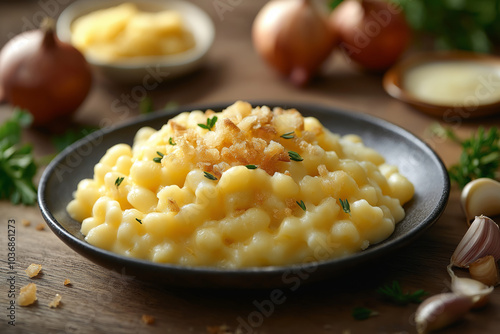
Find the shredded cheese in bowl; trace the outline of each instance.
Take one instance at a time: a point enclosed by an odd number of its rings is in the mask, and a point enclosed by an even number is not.
[[[100,61],[111,62],[129,60],[135,57],[144,57],[174,55],[187,51],[195,47],[194,34],[186,28],[182,14],[175,10],[165,10],[157,12],[148,12],[140,11],[136,4],[130,3],[124,3],[118,6],[95,11],[77,18],[72,25],[71,43],[87,56]]]
[[[133,146],[119,144],[111,147],[94,168],[94,178],[80,181],[74,199],[66,207],[72,218],[82,222],[81,230],[90,244],[131,257],[172,264],[229,268],[294,264],[341,257],[360,251],[389,237],[405,214],[403,205],[413,197],[415,187],[393,166],[387,165],[381,155],[364,144],[358,135],[339,136],[324,128],[316,118],[304,117],[295,109],[253,107],[245,102],[239,101],[220,112],[197,110],[174,117],[158,131],[147,127],[137,131]]]

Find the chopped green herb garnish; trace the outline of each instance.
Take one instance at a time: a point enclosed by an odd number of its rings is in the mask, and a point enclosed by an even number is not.
[[[389,300],[393,302],[401,305],[405,305],[409,303],[421,303],[424,296],[428,294],[427,292],[422,289],[416,291],[412,293],[407,292],[403,293],[398,281],[393,281],[391,285],[386,285],[381,287],[376,291]]]
[[[293,131],[286,133],[280,136],[282,138],[286,139],[290,139],[294,138],[294,131]]]
[[[352,312],[352,317],[357,320],[364,320],[369,318],[375,316],[379,315],[379,313],[373,310],[363,307],[355,307]]]
[[[164,156],[164,154],[158,151],[156,152],[159,157],[157,157],[153,158],[153,161],[157,163],[161,163],[161,161]]]
[[[115,186],[118,187],[120,186],[124,179],[124,177],[118,177],[115,181]]]
[[[296,161],[303,161],[303,159],[298,153],[293,151],[289,151],[288,153],[291,160]]]
[[[204,172],[204,176],[209,179],[212,180],[217,180],[217,178],[213,175],[205,171]]]
[[[296,202],[303,211],[306,211],[306,207],[303,201],[304,200],[300,200],[300,201],[301,202],[297,201]]]
[[[259,168],[255,165],[250,165],[252,164],[244,166],[248,169],[255,169]]]
[[[36,187],[32,181],[37,171],[37,166],[35,163],[31,144],[21,145],[21,139],[22,129],[28,126],[32,121],[32,116],[28,112],[18,109],[16,109],[10,118],[0,125],[0,199],[8,199],[14,204],[20,204],[33,205],[36,200]]]
[[[173,139],[171,136],[169,139],[169,144],[173,146],[177,145],[176,144],[173,140]]]
[[[207,118],[207,120],[206,124],[198,124],[201,128],[208,129],[206,130],[212,131],[212,129],[217,121],[217,116],[213,116],[212,118]]]
[[[344,212],[349,214],[350,216],[350,205],[347,199],[343,200],[339,198],[339,201]]]
[[[142,220],[141,220],[137,218],[134,219],[141,224],[142,224]]]

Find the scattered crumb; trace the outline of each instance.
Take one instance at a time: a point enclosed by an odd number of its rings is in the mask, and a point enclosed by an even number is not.
[[[45,225],[43,223],[39,223],[38,225],[37,223],[36,230],[41,231],[43,231],[45,229]]]
[[[72,283],[69,279],[65,279],[63,283],[65,286],[71,285]]]
[[[26,219],[22,219],[21,222],[23,226],[27,227],[31,225],[31,221],[30,221]]]
[[[142,317],[142,322],[145,324],[150,325],[154,323],[155,319],[154,317],[149,315],[143,314]]]
[[[227,325],[223,324],[224,325],[216,326],[207,326],[206,329],[208,334],[231,334],[233,333]]]
[[[25,271],[27,275],[31,278],[32,278],[38,275],[42,268],[43,267],[39,264],[30,264],[28,268]]]
[[[50,308],[57,308],[59,305],[62,298],[60,294],[56,294],[54,298],[48,305]]]
[[[42,268],[42,265],[38,264],[31,263],[25,271],[27,275],[31,278],[32,278],[38,275],[40,272]]]
[[[37,300],[36,293],[36,284],[32,283],[20,288],[20,293],[17,299],[18,305],[23,306],[27,306],[32,304]]]

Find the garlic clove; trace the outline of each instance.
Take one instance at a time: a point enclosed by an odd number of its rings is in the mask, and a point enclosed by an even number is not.
[[[451,263],[447,268],[449,274],[452,280],[451,285],[451,289],[454,293],[467,296],[471,298],[473,302],[472,308],[479,308],[483,306],[487,303],[489,299],[489,295],[493,292],[494,288],[493,286],[488,286],[480,281],[474,279],[456,276],[452,269]]]
[[[468,296],[452,293],[443,293],[429,297],[423,301],[418,308],[415,314],[415,321],[418,333],[420,334],[443,328],[459,320],[470,310],[473,304],[472,299]]]
[[[468,183],[463,189],[461,195],[461,202],[468,224],[476,216],[480,215],[495,216],[500,214],[500,205],[497,204],[500,202],[500,182],[489,178],[479,178]]]
[[[485,284],[491,286],[496,286],[499,282],[499,275],[497,262],[496,262],[494,256],[488,255],[477,260],[473,262],[469,265],[469,271],[472,278]]]
[[[464,268],[468,268],[469,264],[480,258],[491,254],[497,262],[500,258],[500,230],[497,224],[488,217],[481,215],[474,220],[462,239],[455,250],[451,258],[451,263],[455,266]]]

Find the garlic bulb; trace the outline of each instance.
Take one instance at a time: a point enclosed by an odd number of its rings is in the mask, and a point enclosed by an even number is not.
[[[415,314],[415,321],[418,333],[420,334],[425,333],[442,328],[453,323],[463,317],[471,308],[473,304],[472,299],[468,296],[452,293],[443,293],[429,297],[423,301],[418,308]]]
[[[490,286],[494,286],[498,284],[499,280],[498,265],[493,256],[489,255],[472,262],[469,266],[469,271],[472,278],[485,284]]]
[[[500,230],[497,224],[488,217],[481,215],[474,220],[455,250],[451,258],[451,263],[455,266],[464,268],[468,268],[470,264],[478,259],[491,254],[497,262],[500,258]]]
[[[494,216],[500,214],[500,195],[500,182],[489,178],[479,178],[468,183],[463,189],[461,195],[461,202],[468,224],[475,216],[480,215]]]

